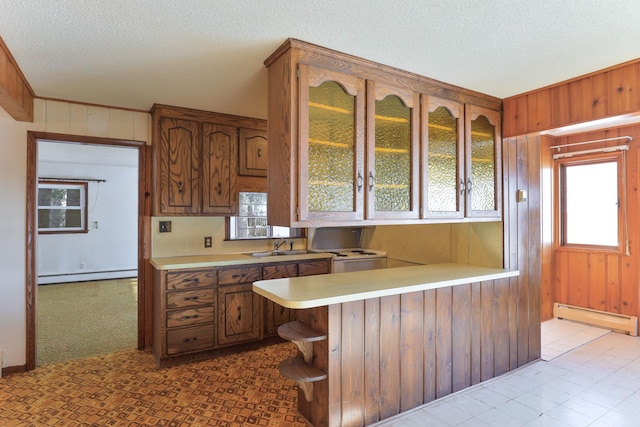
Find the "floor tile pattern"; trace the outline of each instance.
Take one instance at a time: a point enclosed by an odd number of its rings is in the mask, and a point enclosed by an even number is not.
[[[130,351],[43,366],[26,373],[0,377],[0,425],[5,426],[215,426],[226,427],[247,425],[301,427],[309,425],[296,411],[297,389],[295,383],[280,376],[276,366],[281,361],[297,353],[293,343],[284,343],[245,352],[167,368],[157,369],[152,355],[148,352]]]
[[[547,361],[551,360],[556,357],[610,332],[608,329],[596,327],[581,323],[556,319],[541,323],[541,336],[543,340],[541,351],[541,359]]]
[[[640,427],[640,338],[603,330],[594,331],[580,324],[567,325],[568,320],[552,320],[562,324],[542,326],[543,355],[547,344],[564,342],[558,331],[563,330],[566,334],[564,338],[565,347],[558,355],[548,351],[549,361],[540,360],[499,377],[482,383],[377,424],[376,427],[438,427],[442,426],[475,427],[493,426],[498,427],[576,427],[581,426],[604,427]],[[584,334],[580,340],[574,340],[574,334]],[[569,348],[567,342],[573,342],[575,347]],[[546,334],[553,329],[554,333]]]

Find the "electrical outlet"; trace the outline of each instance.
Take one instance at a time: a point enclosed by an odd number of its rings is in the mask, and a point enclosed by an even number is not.
[[[159,221],[159,232],[162,233],[167,232],[171,232],[171,221]]]
[[[86,268],[86,264],[83,262],[81,262],[80,265],[80,269],[84,269]]]
[[[211,236],[208,236],[204,237],[204,247],[207,248],[211,248],[212,246],[212,238]]]

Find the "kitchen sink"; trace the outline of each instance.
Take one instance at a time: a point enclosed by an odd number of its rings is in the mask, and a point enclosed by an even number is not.
[[[254,257],[267,257],[274,256],[295,255],[306,254],[309,252],[305,249],[300,249],[296,250],[279,250],[260,252],[255,252],[248,254]]]

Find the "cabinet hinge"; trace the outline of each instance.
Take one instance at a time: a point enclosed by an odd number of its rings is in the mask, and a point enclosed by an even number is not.
[[[299,221],[300,210],[299,206],[296,206],[296,221]]]

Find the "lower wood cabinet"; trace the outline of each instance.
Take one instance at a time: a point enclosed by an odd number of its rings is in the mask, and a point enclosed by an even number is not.
[[[224,345],[249,341],[261,338],[262,334],[262,308],[260,302],[260,296],[253,292],[251,283],[239,285],[224,286],[218,287],[219,309],[219,344]]]
[[[295,313],[261,297],[252,290],[253,282],[260,280],[330,273],[330,258],[284,262],[243,265],[202,269],[154,270],[153,316],[154,320],[153,351],[159,366],[171,364],[186,360],[206,357],[223,349],[262,340],[266,336],[276,335],[278,326],[295,319]]]

